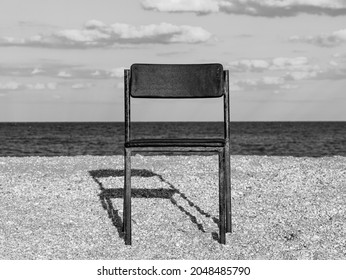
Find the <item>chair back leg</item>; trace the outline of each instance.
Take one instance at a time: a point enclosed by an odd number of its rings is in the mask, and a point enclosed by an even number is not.
[[[225,198],[226,200],[225,193],[226,195],[225,186],[225,152],[223,148],[219,155],[218,154],[219,158],[219,241],[222,245],[226,243],[226,235],[225,237],[226,229],[226,220],[225,222],[226,215],[226,211],[225,213],[226,208],[226,204]]]
[[[123,221],[123,225],[125,236],[125,244],[127,245],[131,245],[132,243],[131,221],[131,153],[130,149],[126,148],[125,149],[125,155],[124,186],[124,196]]]
[[[231,201],[231,176],[230,157],[230,151],[229,147],[225,146],[225,166],[224,164],[225,171],[225,178],[226,198],[226,232],[232,232],[232,220]]]

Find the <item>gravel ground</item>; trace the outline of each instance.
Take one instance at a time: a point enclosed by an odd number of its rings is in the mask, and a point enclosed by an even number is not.
[[[227,245],[218,244],[218,167],[217,156],[137,156],[133,157],[133,195],[132,204],[133,246],[125,246],[121,230],[122,216],[123,156],[31,157],[0,157],[0,259],[346,259],[346,157],[307,158],[252,156],[231,156],[233,233],[227,233]]]

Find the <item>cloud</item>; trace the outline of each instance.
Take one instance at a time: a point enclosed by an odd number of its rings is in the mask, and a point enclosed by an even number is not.
[[[272,92],[277,93],[281,92],[282,90],[286,91],[295,89],[300,86],[291,82],[293,81],[284,76],[265,76],[260,78],[253,78],[235,79],[230,81],[230,92],[253,91],[268,90]]]
[[[191,12],[199,14],[206,14],[218,12],[222,12],[232,14],[241,14],[254,16],[275,17],[295,16],[301,13],[314,14],[323,14],[333,16],[342,15],[346,15],[346,1],[342,0],[142,0],[142,7],[147,10],[151,10],[163,12]]]
[[[266,85],[279,85],[283,83],[284,81],[285,80],[281,77],[273,76],[264,76],[262,79],[262,83]]]
[[[12,65],[0,64],[0,76],[25,77],[36,77],[41,76],[53,78],[59,78],[82,79],[113,79],[115,78],[122,79],[124,75],[124,69],[127,67],[117,67],[109,69],[89,68],[84,67],[81,65],[55,64],[49,64],[29,65]]]
[[[259,60],[253,59],[255,60],[243,59],[245,60],[240,60],[231,62],[228,64],[228,68],[232,71],[239,72],[245,72],[249,71],[260,72],[268,69],[270,65],[270,63],[264,60]]]
[[[301,42],[315,45],[321,47],[335,47],[340,45],[346,43],[346,29],[340,29],[342,30],[335,31],[329,34],[324,34],[312,36],[291,36],[288,41],[295,42]]]
[[[346,59],[346,55],[339,54],[335,54],[327,64],[323,66],[312,64],[307,57],[278,57],[270,59],[246,59],[234,61],[224,65],[230,72],[231,77],[230,82],[231,83],[230,87],[232,91],[257,90],[271,90],[275,91],[288,90],[297,88],[299,84],[297,82],[304,80],[337,80],[346,79]]]
[[[332,58],[329,63],[330,63],[330,65],[337,67],[342,66],[346,68],[346,53],[336,53],[332,55]]]
[[[28,84],[25,86],[29,89],[42,90],[46,88],[45,84],[41,83],[38,83],[34,84]]]
[[[272,91],[284,89],[288,90],[295,87],[290,86],[292,85],[287,84],[285,78],[280,76],[263,76],[265,77],[257,78],[253,78],[235,79],[230,81],[230,90],[233,91],[259,90],[272,90]]]
[[[158,0],[145,0],[141,2],[143,8],[149,10],[153,10],[163,12],[194,12],[200,14],[207,14],[219,11],[219,2],[214,0],[175,0],[162,1]]]
[[[124,71],[125,67],[117,67],[119,68],[114,68],[112,69],[108,72],[110,77],[123,78],[124,76]]]
[[[55,90],[57,87],[57,83],[53,82],[43,83],[38,82],[36,83],[22,83],[14,81],[9,81],[5,82],[0,82],[0,90],[3,91],[11,91],[28,89],[29,90]]]
[[[97,77],[101,76],[101,72],[99,70],[96,70],[90,74],[92,75],[90,76]]]
[[[289,57],[278,57],[262,59],[244,59],[232,61],[228,63],[224,63],[225,69],[230,70],[230,91],[237,92],[250,90],[270,90],[274,92],[278,92],[295,89],[299,86],[301,81],[314,80],[346,80],[346,53],[336,53],[331,56],[329,61],[323,65],[319,65],[314,63],[305,56]]]
[[[333,54],[334,59],[335,58],[339,58],[338,59],[340,58],[344,60],[345,62],[346,60],[346,53],[337,53]]]
[[[276,58],[264,60],[265,59],[246,59],[233,61],[225,65],[232,72],[258,72],[269,71],[282,70],[289,71],[296,70],[307,71],[316,70],[319,68],[318,66],[309,64],[308,57],[276,57]]]
[[[50,83],[36,83],[32,84],[30,83],[25,85],[25,86],[27,89],[36,90],[55,90],[57,88],[57,84],[52,82],[48,82]]]
[[[169,44],[182,43],[193,44],[206,42],[211,38],[211,34],[207,31],[200,27],[184,25],[179,26],[167,23],[154,24],[137,26],[121,23],[116,23],[109,25],[97,20],[90,20],[84,24],[83,29],[74,29],[62,30],[49,34],[32,36],[28,38],[20,38],[6,37],[0,38],[0,46],[22,46],[39,47],[62,48],[82,48],[105,47],[110,47],[119,44]]]
[[[47,89],[54,90],[57,88],[57,83],[51,82],[49,83],[47,83],[46,86]]]
[[[39,74],[45,72],[43,70],[38,68],[34,68],[31,73],[33,75]]]
[[[69,78],[73,76],[69,73],[65,71],[61,71],[56,75],[59,77],[65,78]]]
[[[70,69],[72,70],[77,69],[75,65],[61,64],[53,64],[50,63],[46,64],[26,64],[22,65],[10,64],[0,64],[0,75],[3,76],[16,76],[16,77],[20,76],[24,77],[43,76],[51,77],[62,76],[69,76],[65,69]]]
[[[12,81],[8,81],[8,82],[1,83],[0,81],[0,90],[17,90],[22,88],[20,87],[22,87],[20,83]]]
[[[74,89],[83,89],[90,88],[94,85],[91,83],[76,83],[72,85],[71,88]]]
[[[279,57],[272,59],[270,69],[273,70],[281,70],[304,69],[312,67],[308,64],[308,58],[306,57],[296,57],[292,58],[282,57]]]
[[[329,62],[328,68],[325,70],[320,72],[318,76],[317,77],[318,79],[337,80],[346,79],[346,55],[344,54],[335,54],[331,60]],[[335,61],[335,58],[337,58],[337,61]]]
[[[300,80],[316,78],[319,72],[315,71],[292,71],[294,72],[290,72],[285,75],[285,79],[288,80]]]

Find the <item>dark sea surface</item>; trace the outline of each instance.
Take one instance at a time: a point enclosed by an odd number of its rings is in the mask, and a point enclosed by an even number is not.
[[[123,155],[124,131],[124,124],[120,122],[105,122],[55,123],[31,123],[19,122],[17,123],[0,123],[0,156],[64,156],[87,155]],[[231,155],[264,155],[308,157],[333,156],[333,155],[346,156],[346,122],[231,122]],[[171,137],[169,138],[186,137],[196,138],[203,137],[222,137],[222,123],[210,122],[142,122],[133,124],[132,130],[134,138]]]

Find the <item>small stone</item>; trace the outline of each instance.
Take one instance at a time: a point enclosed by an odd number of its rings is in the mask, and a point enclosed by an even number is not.
[[[316,235],[314,235],[311,239],[312,241],[316,241],[320,240],[320,236]]]

